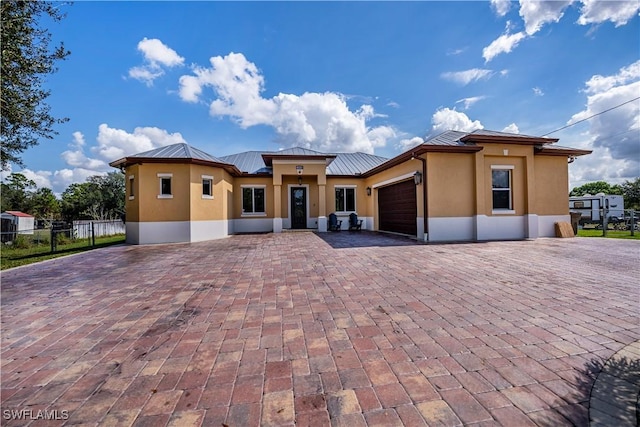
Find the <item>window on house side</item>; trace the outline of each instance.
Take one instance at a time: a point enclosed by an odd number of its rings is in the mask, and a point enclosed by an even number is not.
[[[135,195],[134,188],[134,176],[132,175],[130,176],[129,177],[129,198],[130,200],[134,199]]]
[[[171,178],[169,177],[162,177],[160,178],[161,184],[160,182],[161,190],[161,195],[172,195],[171,188]]]
[[[265,214],[265,188],[248,187],[242,188],[243,208],[243,214]]]
[[[202,180],[202,196],[205,198],[211,198],[212,196],[212,178],[208,177],[203,177]]]
[[[493,210],[512,210],[512,174],[510,169],[492,169],[492,186]]]
[[[336,195],[335,212],[355,212],[356,207],[355,198],[356,200],[355,192],[356,188],[348,188],[336,187],[335,191]]]

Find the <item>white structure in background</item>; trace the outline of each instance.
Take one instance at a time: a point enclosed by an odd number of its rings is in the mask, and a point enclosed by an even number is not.
[[[605,211],[608,222],[613,218],[620,219],[624,217],[624,205],[623,196],[619,195],[606,195],[602,192],[595,195],[586,194],[583,196],[571,196],[569,199],[569,207],[571,212],[580,212],[582,216],[580,220],[581,223],[601,223]]]
[[[17,232],[21,234],[33,234],[35,226],[35,218],[31,215],[18,211],[6,211],[1,214],[3,225],[3,231],[13,231]],[[4,230],[4,225],[8,223],[13,226],[11,230]]]

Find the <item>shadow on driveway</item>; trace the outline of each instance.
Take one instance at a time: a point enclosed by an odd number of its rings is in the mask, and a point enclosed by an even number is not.
[[[334,249],[370,247],[413,246],[423,244],[415,239],[407,236],[368,231],[349,231],[343,230],[339,232],[314,233]]]

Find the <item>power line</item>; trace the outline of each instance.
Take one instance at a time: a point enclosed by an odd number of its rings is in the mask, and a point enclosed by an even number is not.
[[[615,109],[637,100],[640,99],[640,97],[636,97],[636,98],[630,100],[610,108],[578,121],[567,125],[547,133],[543,135],[540,136],[544,137],[557,132],[573,126],[580,123],[588,120],[592,118],[600,115]]]

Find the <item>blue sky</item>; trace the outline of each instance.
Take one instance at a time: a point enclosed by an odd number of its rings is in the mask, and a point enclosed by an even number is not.
[[[361,151],[391,158],[426,138],[449,129],[470,131],[481,128],[540,136],[609,109],[613,110],[552,134],[561,145],[595,150],[570,165],[570,187],[597,180],[618,183],[640,176],[640,99],[617,106],[640,96],[640,22],[638,1],[525,1],[515,2],[495,1],[411,2],[79,2],[62,8],[68,15],[62,22],[48,25],[55,39],[63,41],[72,54],[47,81],[52,94],[49,100],[54,115],[70,117],[70,122],[58,126],[59,135],[23,153],[25,168],[11,167],[59,194],[72,182],[83,182],[89,176],[114,171],[107,163],[124,156],[177,142],[186,142],[217,157],[248,150],[275,150],[296,145],[327,152]]]

